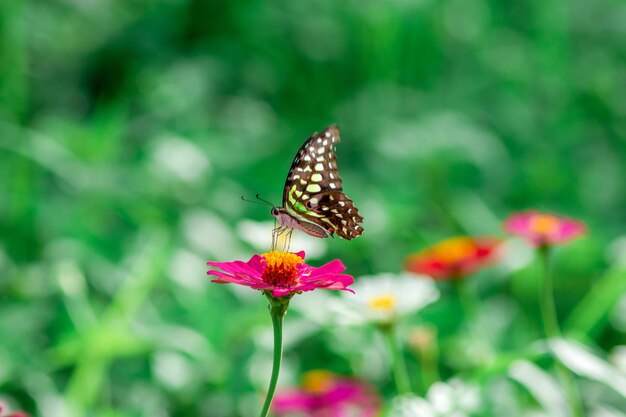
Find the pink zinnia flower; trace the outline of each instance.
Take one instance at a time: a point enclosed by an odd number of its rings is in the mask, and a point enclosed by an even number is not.
[[[525,212],[512,214],[504,223],[504,228],[507,233],[524,238],[530,242],[533,246],[546,246],[564,243],[582,235],[586,232],[586,227],[582,222],[569,218],[563,217],[548,213],[542,213],[534,210],[530,210]]]
[[[429,276],[436,280],[461,279],[491,264],[497,259],[498,249],[501,243],[500,239],[489,237],[472,237],[462,236],[445,240],[420,252],[405,258],[405,270],[415,273]]]
[[[338,376],[324,370],[308,371],[304,376],[301,388],[281,392],[276,395],[272,408],[273,412],[279,416],[292,414],[313,417],[349,417],[353,416],[370,417],[377,415],[380,408],[380,399],[372,387],[364,382],[355,379]]]
[[[344,290],[354,292],[347,287],[354,282],[353,276],[341,274],[346,268],[340,260],[334,260],[318,268],[307,265],[304,261],[304,252],[293,253],[287,252],[271,251],[261,255],[256,254],[247,262],[242,261],[224,262],[207,262],[208,265],[222,270],[223,271],[209,270],[206,274],[217,276],[212,282],[221,283],[232,283],[246,286],[268,292],[274,297],[280,297],[305,291],[309,291],[319,288],[334,290]]]

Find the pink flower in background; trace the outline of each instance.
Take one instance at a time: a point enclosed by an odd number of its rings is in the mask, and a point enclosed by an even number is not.
[[[18,412],[14,412],[10,414],[7,415],[3,414],[3,409],[1,405],[0,407],[0,416],[5,417],[29,417],[29,415],[27,413],[19,411]]]
[[[209,270],[206,274],[218,277],[211,282],[222,283],[232,283],[270,292],[273,297],[280,297],[304,291],[309,291],[319,288],[334,290],[344,290],[354,292],[349,287],[354,281],[353,277],[342,273],[346,268],[340,260],[334,260],[318,268],[307,265],[304,261],[304,252],[293,253],[287,252],[272,251],[261,255],[256,254],[247,262],[242,261],[224,262],[207,262],[209,266],[221,269],[223,271]]]
[[[342,377],[325,370],[316,370],[305,373],[300,388],[279,392],[274,399],[272,410],[278,416],[294,415],[312,417],[372,417],[377,415],[380,408],[380,401],[379,397],[372,387],[364,382],[351,378]]]
[[[569,218],[563,217],[548,213],[542,213],[534,210],[530,210],[525,212],[512,214],[504,223],[504,228],[507,233],[524,238],[535,246],[546,246],[565,243],[573,239],[583,235],[586,231],[586,227],[582,222]]]
[[[493,237],[475,237],[461,236],[442,241],[422,251],[407,257],[405,261],[405,270],[415,273],[429,276],[436,280],[461,279],[493,263],[497,259],[498,251],[501,241]]]

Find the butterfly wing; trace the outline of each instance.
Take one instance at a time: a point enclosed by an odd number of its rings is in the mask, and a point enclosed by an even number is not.
[[[294,159],[286,180],[283,195],[283,206],[289,214],[302,222],[311,223],[322,228],[329,234],[337,233],[340,237],[350,240],[360,235],[364,229],[358,223],[364,221],[354,204],[343,192],[341,179],[338,172],[335,151],[335,145],[340,142],[339,129],[336,125],[332,125],[320,133],[316,133],[309,137],[300,148]]]

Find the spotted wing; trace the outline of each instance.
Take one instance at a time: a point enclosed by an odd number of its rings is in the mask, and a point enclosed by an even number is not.
[[[358,224],[364,220],[351,200],[343,193],[342,182],[337,169],[337,162],[335,152],[335,146],[340,140],[339,129],[336,125],[332,125],[320,133],[315,133],[304,142],[295,157],[286,180],[283,196],[283,207],[294,217],[303,222],[312,223],[324,229],[329,234],[337,233],[340,237],[350,240],[360,235],[364,229]]]

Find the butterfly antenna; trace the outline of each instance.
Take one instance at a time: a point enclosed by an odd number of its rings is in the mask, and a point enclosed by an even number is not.
[[[259,194],[256,194],[256,198],[262,202],[269,205],[273,207],[275,207],[274,204],[260,197]]]
[[[260,204],[263,205],[268,204],[273,207],[274,207],[274,205],[268,201],[267,201],[260,199],[262,202],[257,201],[245,198],[244,196],[241,196],[241,199],[244,201],[256,204]],[[257,197],[258,199],[258,195],[257,193]]]

